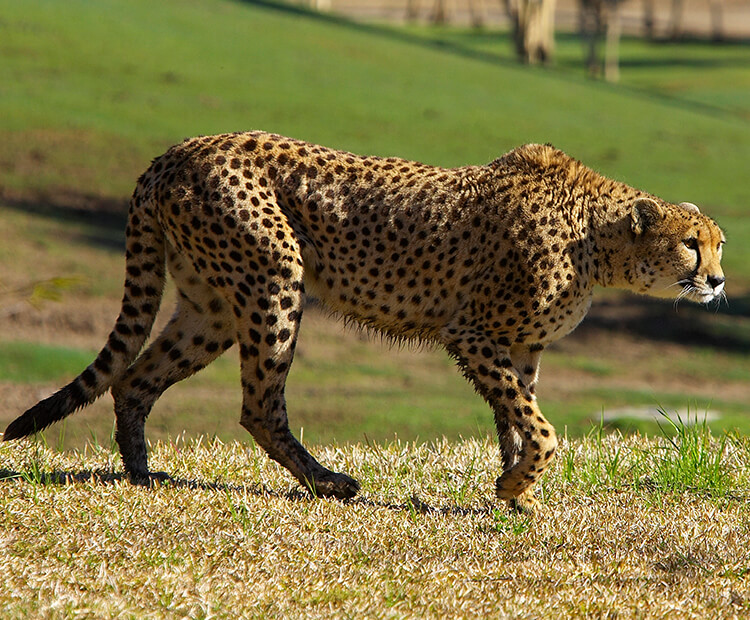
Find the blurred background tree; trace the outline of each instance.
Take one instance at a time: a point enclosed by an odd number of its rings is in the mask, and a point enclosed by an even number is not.
[[[562,28],[568,30],[572,27],[578,30],[583,42],[583,66],[590,77],[600,77],[613,82],[619,79],[620,38],[624,32],[641,36],[650,41],[658,39],[677,40],[687,37],[704,36],[715,43],[725,40],[725,7],[739,8],[750,3],[745,0],[307,0],[313,8],[355,16],[365,13],[386,17],[388,21],[403,19],[411,23],[423,20],[435,25],[467,25],[476,28],[507,26],[511,32],[516,55],[521,62],[528,64],[551,64],[554,60],[556,19],[562,18]],[[685,22],[689,13],[690,23]]]
[[[512,27],[517,55],[522,62],[530,64],[547,63],[551,62],[554,52],[554,21],[556,0],[503,0]]]

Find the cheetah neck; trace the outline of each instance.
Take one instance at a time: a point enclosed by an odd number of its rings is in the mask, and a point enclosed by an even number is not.
[[[589,234],[592,271],[596,283],[604,287],[630,290],[636,292],[642,292],[636,283],[635,268],[638,259],[633,246],[634,239],[631,227],[631,205],[639,198],[652,196],[625,184],[602,177],[602,181],[592,193],[588,208]]]
[[[590,289],[595,285],[636,290],[633,270],[637,257],[633,255],[633,239],[630,226],[630,207],[637,198],[651,196],[625,184],[605,177],[564,153],[548,145],[532,145],[517,148],[491,164],[497,176],[498,192],[509,191],[512,202],[523,205],[524,218],[546,225],[554,222],[566,231],[561,237],[567,244],[566,253],[570,256],[585,288]]]

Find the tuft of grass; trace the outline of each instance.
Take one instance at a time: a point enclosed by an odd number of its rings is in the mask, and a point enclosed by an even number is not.
[[[116,455],[99,445],[61,455],[40,442],[0,444],[0,595],[0,606],[7,617],[226,617],[499,617],[525,615],[536,617],[626,616],[739,617],[750,613],[750,535],[746,471],[750,470],[750,447],[746,438],[728,438],[723,445],[708,441],[701,449],[714,456],[725,476],[687,484],[682,492],[674,486],[638,484],[645,473],[655,479],[667,437],[651,440],[593,433],[586,438],[562,441],[559,457],[542,482],[543,511],[532,517],[512,513],[493,497],[500,453],[492,439],[413,443],[393,441],[315,449],[322,463],[359,478],[363,493],[350,502],[312,499],[293,482],[288,474],[255,447],[212,440],[158,442],[151,447],[151,468],[169,471],[174,481],[151,488],[132,486],[121,477]],[[600,481],[594,485],[592,471],[599,471]]]
[[[636,479],[645,466],[643,455],[636,447],[640,436],[636,435],[626,440],[620,432],[607,433],[601,419],[580,442],[572,441],[566,436],[562,443],[567,447],[559,458],[560,473],[564,482],[590,493],[600,490],[622,489]]]
[[[744,436],[734,432],[722,432],[718,437],[713,435],[706,421],[684,419],[678,414],[673,416],[660,409],[667,426],[660,426],[661,436],[649,440],[636,433],[626,438],[618,431],[607,433],[602,421],[580,441],[570,441],[566,436],[562,441],[566,448],[558,458],[558,467],[563,483],[590,493],[631,488],[655,489],[662,493],[693,493],[717,499],[739,492],[747,494],[747,475],[737,463],[746,457],[748,448]]]
[[[666,422],[668,429],[662,428],[663,441],[659,450],[654,453],[653,483],[663,488],[679,492],[690,491],[709,494],[713,496],[723,496],[730,492],[733,486],[730,473],[725,466],[726,453],[730,447],[729,436],[726,432],[718,438],[713,437],[704,417],[702,421],[698,421],[697,414],[692,422],[688,419],[684,419],[678,414],[675,419],[663,410],[659,410]]]

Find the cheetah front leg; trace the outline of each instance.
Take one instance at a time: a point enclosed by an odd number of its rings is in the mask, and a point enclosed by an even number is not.
[[[498,498],[507,500],[514,509],[533,512],[537,502],[533,496],[533,486],[540,478],[551,462],[557,445],[556,435],[553,427],[543,416],[533,394],[533,384],[527,385],[524,380],[536,376],[540,351],[526,352],[496,345],[490,337],[480,332],[465,331],[454,333],[448,331],[444,340],[446,348],[457,360],[463,372],[493,409],[500,444],[504,470],[496,482],[496,494]],[[513,359],[515,353],[516,361],[530,363],[517,369]],[[524,372],[533,365],[533,373]]]
[[[524,393],[528,399],[534,399],[535,388],[538,376],[538,369],[543,349],[542,345],[515,345],[510,348],[510,356],[512,364],[511,370],[516,373],[522,384],[526,389]],[[511,424],[510,419],[506,416],[495,412],[495,417],[504,471],[508,470],[515,465],[522,447],[522,440],[515,425]]]

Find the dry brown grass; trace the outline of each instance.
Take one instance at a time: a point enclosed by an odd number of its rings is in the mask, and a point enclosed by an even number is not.
[[[58,453],[32,442],[0,446],[0,467],[5,478],[0,495],[0,605],[7,617],[543,617],[742,617],[750,614],[750,511],[747,492],[750,443],[739,437],[708,441],[701,450],[721,471],[708,485],[696,478],[681,491],[664,477],[663,467],[687,458],[670,445],[632,438],[594,436],[564,445],[541,490],[546,509],[534,518],[511,514],[491,497],[499,457],[494,442],[470,440],[457,443],[357,445],[316,450],[325,463],[359,477],[363,494],[350,503],[311,499],[297,489],[287,474],[252,446],[203,441],[159,443],[152,450],[152,468],[170,471],[176,482],[153,489],[133,487],[112,472],[120,467],[110,450],[91,446],[84,452]]]

